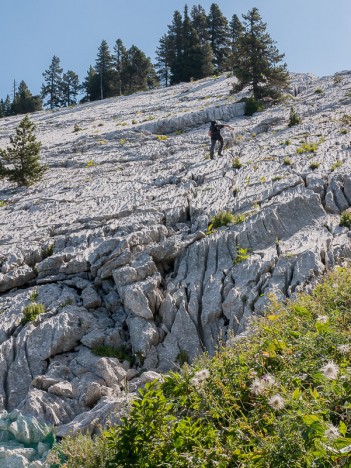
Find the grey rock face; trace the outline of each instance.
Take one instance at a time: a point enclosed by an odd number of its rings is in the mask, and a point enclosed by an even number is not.
[[[43,146],[42,158],[50,167],[50,175],[33,187],[18,190],[5,180],[0,191],[0,200],[6,200],[0,211],[0,410],[18,410],[24,418],[35,416],[40,423],[54,425],[62,436],[80,429],[94,434],[97,423],[106,421],[113,407],[118,419],[128,405],[128,389],[131,394],[164,371],[175,368],[205,351],[213,353],[219,343],[237,337],[246,330],[252,316],[263,313],[272,294],[283,300],[310,286],[323,273],[351,256],[350,229],[339,226],[340,214],[351,206],[351,153],[349,135],[340,132],[340,118],[351,113],[351,104],[343,100],[351,81],[351,75],[344,74],[342,86],[335,86],[332,77],[318,79],[309,75],[293,75],[291,88],[295,109],[302,118],[302,125],[288,127],[290,105],[286,102],[249,117],[243,117],[245,106],[228,94],[235,78],[208,79],[58,111],[48,119],[47,112],[32,114]],[[210,120],[229,122],[236,130],[223,130],[226,145],[224,156],[209,160],[207,132]],[[13,463],[41,464],[39,441],[34,460],[28,452],[12,452],[8,447],[0,453],[1,460]],[[238,222],[210,230],[211,218],[222,210],[234,213]],[[19,119],[15,117],[0,121],[0,148],[5,146]],[[22,323],[24,307],[34,303],[43,304],[45,312],[27,323]],[[301,151],[302,143],[315,144],[315,150],[308,153]],[[83,130],[74,133],[74,125],[84,122]],[[326,91],[320,97],[314,91],[318,85]],[[234,97],[238,101],[247,95],[246,89]],[[9,437],[18,438],[5,427]]]

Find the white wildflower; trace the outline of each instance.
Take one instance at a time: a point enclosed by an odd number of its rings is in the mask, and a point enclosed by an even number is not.
[[[329,423],[327,428],[324,433],[324,437],[330,440],[333,440],[340,436],[340,434],[338,428],[336,427],[331,423]]]
[[[255,378],[252,383],[250,387],[251,393],[253,393],[255,395],[260,395],[264,392],[265,388],[265,384],[264,383],[261,379],[257,378]]]
[[[278,410],[282,409],[285,405],[284,399],[278,394],[276,394],[269,399],[268,403],[273,409]]]
[[[272,376],[273,375],[267,374],[263,376],[262,379],[266,386],[269,387],[275,385],[276,382],[274,377]]]
[[[339,371],[339,366],[335,363],[332,361],[328,361],[328,363],[324,366],[321,369],[323,373],[325,378],[332,380],[338,379],[337,378]]]
[[[329,318],[330,317],[323,315],[321,315],[317,317],[317,321],[324,324],[328,322]]]
[[[338,350],[340,354],[345,355],[349,353],[351,349],[350,345],[348,344],[337,345],[337,350]]]
[[[209,378],[210,374],[209,370],[208,369],[204,369],[200,371],[197,371],[194,375],[194,377],[190,380],[190,384],[197,388],[198,388],[202,385],[205,380]]]

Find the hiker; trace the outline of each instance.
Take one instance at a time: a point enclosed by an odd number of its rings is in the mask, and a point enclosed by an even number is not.
[[[233,126],[228,125],[220,124],[215,121],[211,121],[210,129],[209,130],[208,134],[211,138],[210,157],[210,159],[214,159],[214,152],[216,143],[218,140],[220,145],[218,151],[218,155],[220,156],[224,155],[222,153],[224,142],[223,138],[221,134],[221,129],[226,128],[230,128],[228,129],[234,130]]]

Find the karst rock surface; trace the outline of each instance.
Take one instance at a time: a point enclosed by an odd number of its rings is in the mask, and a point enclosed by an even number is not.
[[[42,149],[42,160],[50,167],[41,182],[29,188],[18,188],[2,179],[0,184],[0,282],[0,447],[0,458],[31,467],[42,466],[41,458],[46,450],[45,442],[36,439],[36,449],[26,449],[28,441],[23,431],[8,430],[14,420],[35,421],[38,427],[53,427],[60,438],[79,429],[94,434],[98,424],[124,414],[134,393],[146,382],[207,350],[211,354],[220,342],[226,342],[244,331],[251,316],[262,314],[272,292],[281,300],[307,287],[325,271],[351,257],[350,229],[339,226],[340,214],[351,206],[351,73],[344,72],[335,77],[318,78],[311,75],[292,75],[290,91],[282,102],[250,117],[244,117],[244,103],[238,101],[248,93],[230,94],[234,78],[220,77],[68,108],[31,114]],[[216,119],[235,128],[224,132],[227,145],[223,156],[209,160],[208,121]],[[206,233],[212,215],[225,210],[245,215],[245,221]],[[0,147],[5,148],[22,116],[0,119]],[[23,308],[32,303],[43,304],[45,311],[33,321],[23,323]],[[95,355],[94,350],[105,345],[122,351],[120,359]],[[291,105],[303,120],[299,126],[287,127]],[[314,151],[301,151],[305,144],[315,144]],[[238,258],[238,249],[245,249],[247,259]],[[240,158],[241,167],[233,167],[233,159]],[[15,440],[22,446],[10,452]]]

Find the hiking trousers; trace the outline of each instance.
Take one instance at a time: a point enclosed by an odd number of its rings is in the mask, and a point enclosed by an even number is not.
[[[224,144],[224,141],[222,137],[221,136],[215,139],[211,139],[210,156],[211,159],[213,159],[216,143],[218,140],[219,144],[218,154],[221,155]]]

